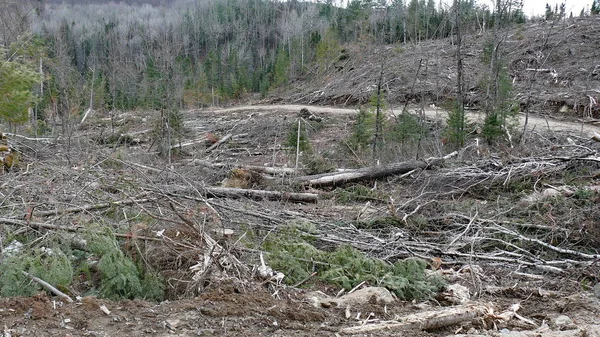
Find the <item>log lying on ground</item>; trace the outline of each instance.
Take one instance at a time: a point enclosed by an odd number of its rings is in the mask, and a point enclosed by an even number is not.
[[[206,153],[210,153],[211,152],[222,144],[230,139],[233,135],[232,133],[225,135],[225,136],[211,146],[205,150]]]
[[[206,188],[206,194],[214,197],[237,198],[243,197],[262,200],[262,199],[284,201],[304,203],[316,203],[319,195],[311,193],[296,193],[260,190],[234,188],[216,187]]]
[[[170,146],[170,148],[171,150],[185,147],[203,143],[207,140],[206,136],[204,136],[197,139],[189,141],[190,142],[181,143],[174,145]]]
[[[404,330],[419,330],[436,329],[457,324],[464,322],[473,320],[474,318],[483,316],[489,309],[484,305],[466,305],[464,306],[447,308],[441,311],[429,311],[415,314],[404,317],[399,321],[394,321],[382,322],[375,324],[369,324],[346,328],[341,330],[342,333],[351,334],[359,334],[383,330],[388,330],[392,329],[401,331]]]
[[[297,171],[293,168],[281,167],[259,166],[248,165],[244,166],[240,166],[240,168],[245,169],[251,170],[256,172],[269,174],[272,175],[291,175],[295,173]]]
[[[397,163],[387,165],[368,167],[349,172],[333,173],[298,177],[293,180],[293,182],[315,187],[324,186],[334,186],[364,180],[375,179],[379,179],[387,176],[407,173],[416,169],[425,169],[442,162],[442,159],[435,159],[428,161],[419,160]]]

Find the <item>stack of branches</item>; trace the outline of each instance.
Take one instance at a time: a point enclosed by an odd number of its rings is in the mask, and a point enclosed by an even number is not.
[[[42,165],[32,165],[27,170],[4,176],[0,186],[0,224],[4,225],[3,239],[16,234],[43,235],[49,231],[75,233],[92,230],[88,224],[93,223],[110,227],[117,236],[134,245],[148,263],[162,271],[173,293],[170,298],[194,295],[217,280],[232,279],[242,286],[254,277],[250,261],[239,258],[241,252],[249,252],[238,243],[249,232],[254,231],[260,239],[289,225],[306,223],[316,230],[306,234],[315,237],[320,246],[350,245],[370,255],[391,262],[408,257],[418,257],[429,260],[441,258],[448,264],[464,264],[476,260],[497,264],[516,270],[527,267],[544,271],[563,272],[572,267],[591,267],[600,257],[593,249],[576,245],[566,239],[558,245],[554,240],[562,229],[555,226],[534,224],[528,225],[507,216],[511,209],[496,210],[498,214],[474,212],[445,212],[441,205],[444,199],[466,194],[479,195],[486,191],[520,180],[531,179],[534,187],[539,177],[558,176],[574,163],[598,166],[598,151],[588,146],[565,146],[543,156],[533,158],[487,159],[472,165],[446,163],[443,169],[428,172],[429,164],[423,161],[410,162],[322,177],[295,178],[296,183],[318,186],[319,182],[338,184],[358,183],[397,176],[409,200],[400,205],[395,200],[376,208],[371,217],[386,217],[394,220],[382,228],[366,227],[355,221],[363,207],[359,204],[355,212],[346,212],[335,221],[329,216],[318,216],[313,205],[289,203],[287,199],[253,201],[250,194],[220,195],[194,179],[190,172],[154,168],[132,163],[110,156],[96,159],[86,165],[66,167],[64,163],[47,161]],[[406,185],[419,186],[418,193],[412,195]],[[259,252],[251,252],[256,261]],[[418,225],[412,220],[422,217]]]

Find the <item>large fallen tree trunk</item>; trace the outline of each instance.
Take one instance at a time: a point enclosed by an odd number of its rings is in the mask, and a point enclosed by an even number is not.
[[[305,203],[316,203],[319,195],[311,193],[298,193],[284,192],[261,190],[256,190],[235,188],[215,187],[206,188],[207,194],[214,197],[236,198],[245,197],[255,199],[261,199],[287,201]]]
[[[334,186],[363,180],[378,179],[388,176],[407,173],[416,169],[425,169],[433,165],[440,163],[443,159],[436,159],[429,161],[420,160],[389,164],[387,165],[368,167],[355,170],[350,172],[334,173],[298,177],[292,180],[294,182],[315,187],[326,186]]]

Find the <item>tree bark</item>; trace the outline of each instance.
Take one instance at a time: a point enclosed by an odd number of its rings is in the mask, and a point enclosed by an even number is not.
[[[435,159],[430,162],[418,160],[391,164],[387,165],[362,168],[351,172],[335,173],[324,174],[299,177],[293,180],[293,182],[315,187],[324,186],[337,186],[357,181],[375,179],[379,179],[387,176],[406,173],[416,169],[425,169],[442,161],[442,159]]]
[[[396,321],[381,322],[377,324],[363,325],[341,329],[341,333],[354,334],[360,334],[384,330],[388,331],[393,330],[399,331],[406,330],[416,330],[437,329],[458,324],[464,322],[473,320],[474,318],[483,316],[488,309],[485,305],[478,304],[474,305],[468,305],[457,307],[444,308],[443,310],[428,311],[403,317],[403,319]]]

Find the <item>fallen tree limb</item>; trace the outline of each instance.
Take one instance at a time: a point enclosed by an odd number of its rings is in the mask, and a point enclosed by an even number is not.
[[[209,153],[231,138],[234,135],[232,134],[231,133],[226,135],[222,138],[207,149],[205,150],[207,151],[204,152]]]
[[[61,215],[67,213],[75,213],[87,211],[96,210],[113,207],[114,206],[120,206],[136,204],[149,202],[154,199],[132,199],[128,200],[125,200],[110,202],[89,205],[69,208],[61,210],[53,210],[34,212],[32,216],[43,217],[55,215]]]
[[[334,186],[364,180],[375,179],[379,179],[387,176],[406,173],[416,169],[425,169],[434,165],[441,163],[443,159],[435,159],[429,162],[420,160],[389,164],[390,165],[375,166],[358,169],[352,172],[334,173],[298,177],[292,180],[294,182],[315,187],[324,186]]]
[[[280,167],[258,166],[248,165],[244,165],[246,166],[241,166],[240,168],[249,170],[261,173],[272,174],[270,175],[283,174],[291,175],[296,172],[294,168]]]
[[[191,141],[174,145],[170,146],[170,148],[171,150],[185,147],[201,143],[204,143],[207,139],[205,136]]]
[[[407,316],[402,318],[402,321],[388,321],[375,324],[357,326],[342,329],[340,332],[350,334],[357,334],[383,330],[419,330],[436,329],[457,324],[463,322],[472,320],[477,317],[483,316],[489,309],[484,305],[467,305],[458,307],[450,307],[441,311],[428,311]]]
[[[31,221],[7,218],[0,218],[0,224],[4,224],[20,226],[38,229],[54,230],[72,232],[76,232],[87,231],[91,233],[101,234],[102,235],[107,233],[101,231],[91,230],[87,228],[82,226],[78,226],[70,227],[62,226],[46,223],[35,222]],[[140,236],[136,236],[137,239],[149,240],[154,241],[161,241],[161,239],[159,238]],[[130,238],[132,234],[113,233],[113,235],[117,237]],[[14,234],[21,234],[17,230]]]
[[[7,136],[11,137],[18,138],[30,141],[40,142],[48,144],[54,144],[56,141],[56,139],[52,138],[37,138],[27,137],[22,135],[10,133],[3,133]]]
[[[261,199],[287,201],[305,203],[316,203],[319,195],[311,193],[298,193],[284,192],[261,190],[256,190],[235,188],[215,187],[211,188],[206,188],[206,193],[211,196],[215,197],[238,198],[245,197],[253,199]]]
[[[24,271],[22,271],[23,274],[39,284],[46,289],[51,292],[60,297],[64,299],[68,302],[70,303],[75,302],[70,297],[45,281],[28,273]]]

